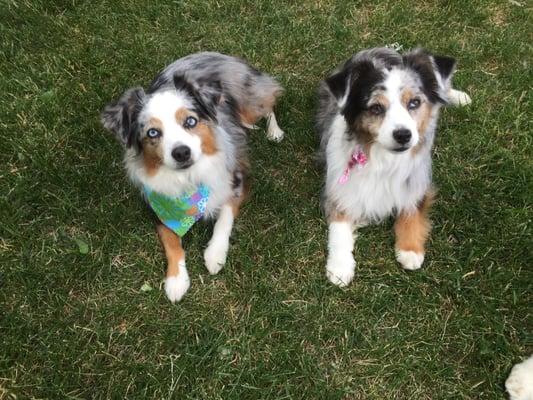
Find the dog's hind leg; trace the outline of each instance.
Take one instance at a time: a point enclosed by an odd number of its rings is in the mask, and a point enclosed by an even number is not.
[[[244,113],[244,115],[252,115],[257,120],[265,117],[267,121],[267,138],[272,141],[279,142],[283,139],[284,135],[283,130],[279,126],[274,113],[274,109],[278,99],[283,90],[279,84],[271,77],[264,75],[259,77],[252,89],[249,103],[247,106],[250,111]]]
[[[472,101],[469,95],[465,92],[454,89],[450,89],[448,92],[448,101],[451,105],[458,106],[465,106],[471,104]]]
[[[276,117],[273,111],[267,115],[267,138],[272,141],[279,142],[283,139],[284,135],[284,131],[280,128],[277,122]]]

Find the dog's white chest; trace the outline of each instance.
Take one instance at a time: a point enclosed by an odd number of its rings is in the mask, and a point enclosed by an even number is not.
[[[430,164],[426,165],[423,160],[407,153],[403,154],[388,154],[378,150],[370,153],[368,162],[363,166],[351,169],[344,183],[341,178],[345,172],[340,163],[332,163],[328,164],[327,190],[329,198],[333,200],[339,210],[351,216],[356,220],[361,222],[381,220],[395,211],[402,210],[411,210],[415,208],[429,187],[431,179]]]

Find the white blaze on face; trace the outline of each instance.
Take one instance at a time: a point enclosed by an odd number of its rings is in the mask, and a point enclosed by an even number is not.
[[[191,152],[191,161],[196,162],[202,154],[201,147],[201,140],[199,136],[187,131],[176,119],[176,111],[184,109],[190,109],[192,106],[188,99],[178,93],[171,91],[168,91],[154,94],[147,103],[143,111],[141,118],[142,121],[148,121],[152,118],[158,118],[162,123],[163,127],[161,141],[161,147],[163,155],[163,163],[169,167],[174,168],[177,164],[171,154],[173,149],[179,146],[184,145],[190,148]]]
[[[405,146],[410,147],[415,146],[419,140],[419,135],[416,122],[412,117],[406,107],[402,102],[402,92],[405,88],[406,82],[411,80],[404,70],[394,69],[389,72],[385,72],[386,76],[384,83],[385,90],[384,94],[388,101],[389,105],[379,130],[377,141],[383,146],[390,150],[400,147],[400,144],[396,142],[393,136],[393,131],[401,129],[408,129],[411,133],[411,141]]]

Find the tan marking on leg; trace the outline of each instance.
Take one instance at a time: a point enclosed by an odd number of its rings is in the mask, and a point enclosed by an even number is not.
[[[433,199],[433,192],[428,191],[420,203],[415,212],[411,213],[402,212],[398,216],[394,227],[396,236],[396,249],[407,251],[412,251],[420,254],[424,254],[424,247],[431,229],[431,224],[428,217],[429,207],[431,206]]]
[[[167,277],[173,277],[178,276],[179,272],[179,263],[185,259],[185,253],[182,247],[180,237],[177,235],[163,224],[158,224],[157,229],[159,236],[161,242],[164,248],[168,264],[167,271]]]
[[[249,179],[246,175],[241,178],[243,179],[241,192],[239,196],[234,196],[232,200],[230,202],[231,205],[234,218],[238,216],[242,203],[245,201],[248,196],[250,192],[250,186]]]
[[[327,200],[324,206],[324,212],[325,210],[326,217],[328,224],[335,222],[346,222],[351,224],[355,221],[344,212],[339,210],[335,202],[329,201]]]
[[[335,211],[330,214],[328,219],[328,223],[337,222],[351,222],[350,218],[348,218],[345,214],[345,213],[337,211]]]
[[[238,215],[240,210],[240,206],[242,203],[244,199],[243,200],[242,196],[238,198],[234,198],[231,202],[232,212],[235,219]]]
[[[264,93],[263,96],[256,101],[252,101],[244,105],[240,106],[239,114],[241,119],[241,121],[244,125],[253,126],[256,122],[262,118],[266,117],[272,112],[274,107],[276,103],[277,97],[282,94],[282,90],[275,90],[275,91]]]
[[[240,119],[242,124],[246,126],[252,126],[262,117],[258,113],[251,109],[242,107],[240,111],[239,112]]]

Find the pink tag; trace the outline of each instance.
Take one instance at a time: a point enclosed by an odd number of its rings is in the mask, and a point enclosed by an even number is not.
[[[341,176],[338,181],[339,184],[344,185],[348,180],[349,173],[349,169],[347,168],[346,168]]]
[[[342,185],[347,183],[351,169],[356,165],[359,170],[363,168],[368,161],[366,155],[360,146],[357,146],[353,152],[347,166],[337,182]]]

